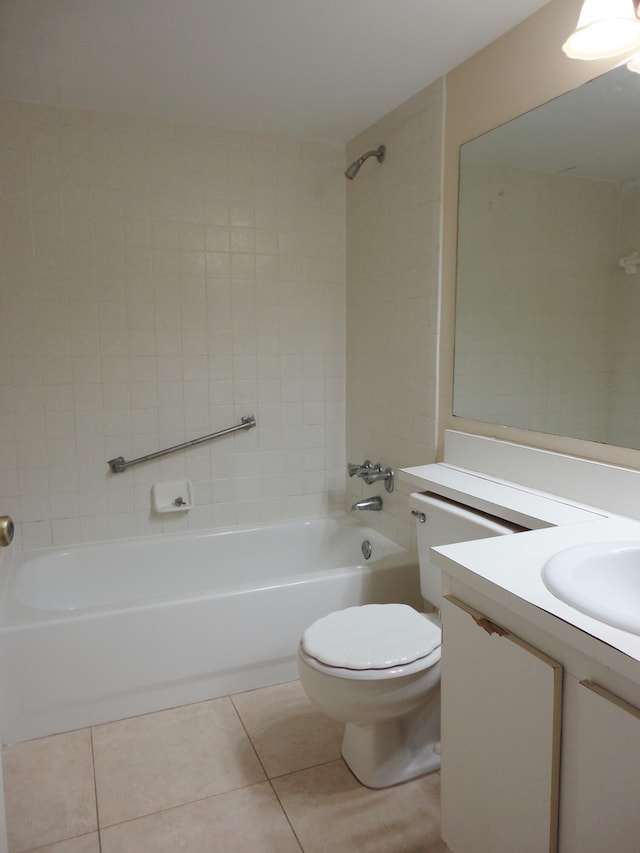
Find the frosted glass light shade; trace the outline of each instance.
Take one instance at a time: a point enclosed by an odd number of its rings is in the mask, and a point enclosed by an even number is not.
[[[563,51],[569,58],[591,60],[612,57],[630,52],[640,47],[640,20],[635,14],[634,0],[584,0],[576,30],[563,45]]]

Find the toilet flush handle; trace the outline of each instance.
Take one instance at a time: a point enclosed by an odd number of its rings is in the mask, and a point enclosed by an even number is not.
[[[411,510],[411,515],[414,516],[419,523],[426,523],[427,517],[426,519],[426,514],[422,512],[414,510]]]

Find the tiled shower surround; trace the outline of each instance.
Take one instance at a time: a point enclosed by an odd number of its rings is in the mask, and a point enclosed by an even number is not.
[[[37,547],[257,522],[324,513],[335,494],[341,505],[344,483],[345,283],[345,206],[344,149],[334,145],[191,126],[137,117],[4,101],[0,103],[0,505],[17,521],[19,547]],[[256,414],[258,427],[113,476],[105,461],[119,455],[129,459],[236,424],[246,414]],[[193,482],[196,506],[187,514],[153,516],[150,510],[150,485],[187,478]]]
[[[350,462],[362,462],[366,457],[383,466],[406,467],[435,460],[437,425],[440,262],[442,194],[442,120],[444,84],[440,79],[350,141],[347,147],[348,161],[384,142],[387,150],[384,164],[369,160],[348,189],[347,222],[347,453]],[[378,530],[408,548],[415,538],[415,525],[409,511],[408,498],[400,483],[392,496],[377,488],[383,499],[383,512],[367,514]],[[373,494],[372,489],[355,478],[348,481],[349,499],[353,500]]]
[[[344,505],[346,452],[399,468],[432,460],[435,446],[439,229],[443,82],[439,80],[348,144],[348,156],[386,142],[386,163],[368,162],[352,185],[344,179],[345,148],[331,144],[177,124],[141,117],[0,101],[0,509],[17,521],[17,547],[39,547],[320,515]],[[128,460],[238,423],[247,414],[256,414],[258,427],[113,475],[105,461],[122,454]],[[187,513],[152,514],[151,485],[186,478],[193,482],[195,507]],[[405,494],[385,495],[384,510],[366,519],[403,545],[411,544]],[[363,492],[363,483],[349,481],[348,503]],[[348,371],[349,425],[345,425],[345,375]]]

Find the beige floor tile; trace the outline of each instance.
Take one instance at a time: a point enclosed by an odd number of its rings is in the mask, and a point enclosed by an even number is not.
[[[97,799],[100,826],[107,826],[262,781],[265,777],[255,753],[230,700],[224,698],[98,726],[93,731]]]
[[[439,775],[435,774],[395,787],[377,791],[365,788],[357,782],[342,761],[340,761],[276,779],[273,785],[303,848],[306,853],[326,853],[327,849],[345,853],[445,853],[448,849],[440,837],[440,824]]]
[[[315,710],[308,699],[299,681],[283,684],[234,695],[232,699],[270,779],[271,778],[339,759],[344,725]]]
[[[301,850],[269,784],[265,782],[253,786],[189,804],[143,818],[107,828],[102,831],[102,853],[177,853],[230,853],[300,853]]]
[[[90,730],[84,729],[78,731],[16,744],[5,748],[2,755],[9,844],[11,853],[18,853],[95,831],[97,824]]]
[[[99,837],[97,832],[77,838],[38,848],[30,853],[100,853]]]

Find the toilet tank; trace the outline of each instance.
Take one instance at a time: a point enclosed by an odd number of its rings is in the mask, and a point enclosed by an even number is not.
[[[411,511],[416,516],[421,590],[423,598],[438,609],[442,608],[441,570],[433,564],[430,558],[430,548],[438,546],[520,532],[525,528],[432,493],[413,493],[410,498]]]

